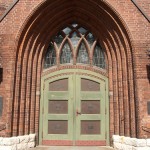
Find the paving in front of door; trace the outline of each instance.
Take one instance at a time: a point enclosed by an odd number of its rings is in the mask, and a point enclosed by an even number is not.
[[[37,146],[39,147],[28,149],[31,150],[115,150],[111,147],[107,147],[93,146]]]

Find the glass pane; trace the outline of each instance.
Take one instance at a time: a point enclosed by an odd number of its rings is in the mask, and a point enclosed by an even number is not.
[[[87,40],[90,45],[91,46],[92,46],[95,40],[95,39],[92,33],[89,33],[86,38]]]
[[[72,24],[73,27],[77,27],[79,25],[75,23]]]
[[[60,33],[57,33],[59,34],[54,37],[54,41],[55,41],[58,47],[59,47],[62,42],[64,38],[63,37]]]
[[[97,65],[95,66],[105,69],[105,58],[104,53],[102,49],[98,44],[95,48],[93,56],[93,65]]]
[[[71,31],[71,30],[68,26],[67,28],[63,29],[63,31],[67,36]]]
[[[56,65],[56,52],[52,43],[49,45],[49,46],[45,56],[44,68],[46,68]]]
[[[76,48],[80,39],[77,34],[76,32],[72,32],[74,33],[70,36],[72,37],[70,38],[74,47],[75,48]]]
[[[84,35],[87,31],[87,30],[82,27],[81,27],[78,29],[80,33]]]
[[[89,62],[89,58],[87,50],[84,43],[82,42],[79,48],[77,59],[77,63],[81,63],[88,64]]]
[[[68,43],[65,43],[65,44],[62,50],[60,58],[60,62],[61,64],[68,63],[73,63],[72,52]]]

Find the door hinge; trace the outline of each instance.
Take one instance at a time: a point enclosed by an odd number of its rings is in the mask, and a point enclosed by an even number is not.
[[[107,108],[105,108],[105,116],[107,113]]]
[[[105,137],[107,140],[107,131],[105,131]]]
[[[43,138],[43,130],[42,132],[42,140]]]

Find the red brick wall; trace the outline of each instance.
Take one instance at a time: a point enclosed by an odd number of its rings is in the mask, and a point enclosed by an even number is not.
[[[0,16],[2,16],[6,9],[4,6],[0,6]]]
[[[150,32],[148,32],[150,29],[150,23],[146,20],[142,14],[133,4],[134,3],[124,1],[122,3],[118,1],[118,3],[111,1],[112,6],[115,7],[125,21],[131,34],[133,40],[134,48],[133,54],[134,62],[134,68],[135,76],[134,74],[135,84],[135,100],[137,104],[136,107],[137,111],[136,109],[137,114],[136,115],[138,123],[137,124],[137,136],[140,137],[150,137],[150,134],[147,132],[143,132],[142,127],[142,126],[146,127],[150,127],[150,123],[149,122],[150,116],[148,116],[147,111],[147,103],[150,99],[150,86],[147,74],[147,70],[146,67],[149,63],[150,65],[150,60],[148,60],[147,51],[150,47]],[[143,8],[143,9],[149,17],[150,3],[149,1],[145,0],[146,1],[137,0],[137,4]],[[127,11],[124,10],[129,10],[127,14]]]
[[[4,0],[1,0],[0,3],[0,16],[2,16],[10,5],[13,3],[13,0],[6,0],[8,1]]]
[[[140,6],[141,7],[146,14],[146,15],[150,17],[150,1],[144,0],[136,0],[136,1],[139,7]]]
[[[56,34],[57,31],[66,24],[74,20],[90,29],[98,38],[102,46],[106,51],[108,68],[109,84],[109,89],[111,93],[110,98],[110,135],[117,134],[135,137],[150,137],[149,133],[142,130],[142,126],[146,127],[150,127],[149,123],[150,117],[147,113],[147,103],[150,99],[150,85],[148,80],[146,67],[149,63],[148,57],[145,52],[150,48],[150,24],[131,1],[117,0],[110,0],[103,3],[99,0],[94,1],[78,0],[74,1],[64,0],[56,0],[58,1],[49,0],[46,4],[42,4],[42,0],[20,0],[16,5],[0,23],[0,55],[2,56],[4,73],[3,74],[3,81],[0,85],[0,93],[3,97],[4,103],[4,108],[2,117],[0,119],[1,124],[7,125],[7,129],[0,132],[1,136],[13,136],[37,132],[38,134],[39,122],[39,103],[40,99],[36,92],[40,90],[41,66],[42,59],[48,43],[52,35]],[[149,8],[146,3],[142,3],[144,9],[146,12]]]

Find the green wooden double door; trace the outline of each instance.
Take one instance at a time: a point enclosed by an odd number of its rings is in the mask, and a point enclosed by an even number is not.
[[[48,75],[43,78],[43,85],[42,90],[43,88],[41,107],[41,118],[40,116],[41,124],[40,133],[41,135],[40,140],[43,145],[107,145],[109,140],[108,135],[108,121],[109,123],[108,116],[109,118],[108,111],[108,99],[107,81],[105,77],[101,76],[102,77],[94,76],[97,74],[87,74],[85,70],[85,72],[79,72],[74,70],[74,71],[66,73],[62,71],[62,72],[58,74],[54,74],[50,76]]]

